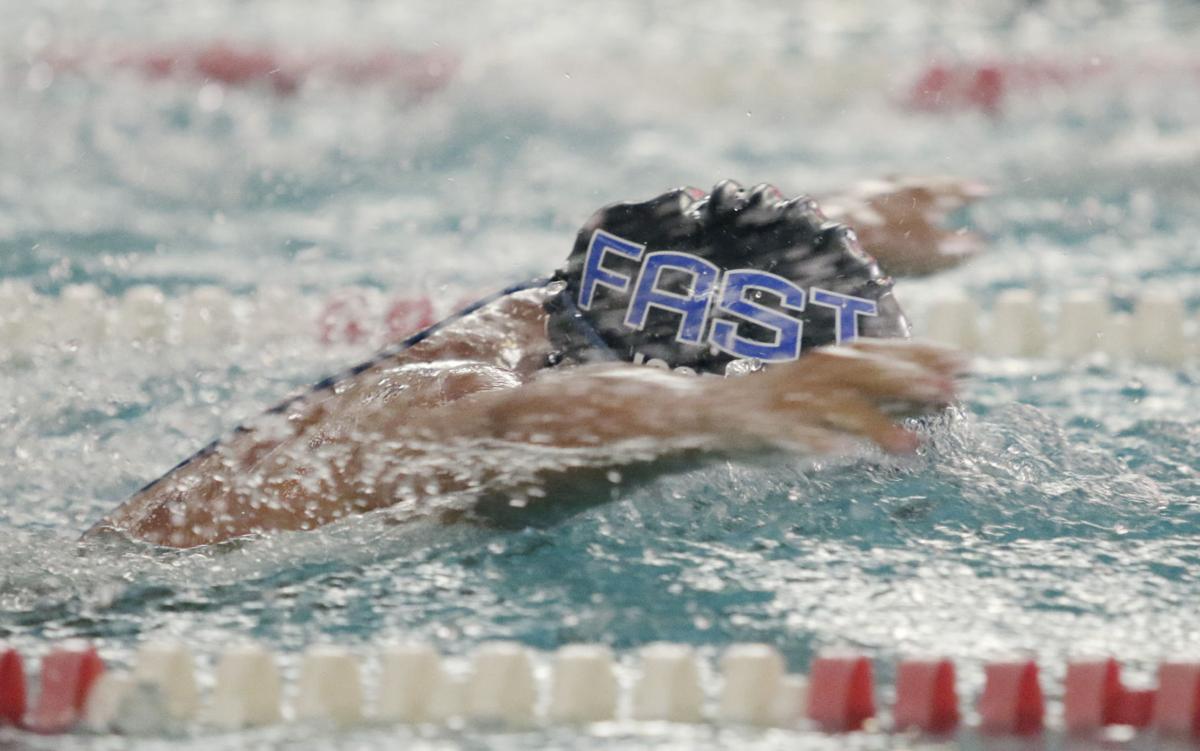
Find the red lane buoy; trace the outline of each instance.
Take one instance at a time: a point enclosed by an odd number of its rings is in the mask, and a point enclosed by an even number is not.
[[[178,79],[217,83],[229,88],[264,87],[281,97],[294,96],[309,79],[318,77],[345,88],[382,84],[388,85],[407,102],[419,102],[448,85],[457,73],[461,60],[456,54],[439,49],[417,52],[388,49],[366,51],[355,48],[335,49],[322,53],[309,50],[283,50],[259,43],[215,39],[201,43],[152,47],[136,45],[83,47],[78,45],[50,48],[42,52],[40,59],[56,73],[86,73],[91,70],[116,69],[134,70],[151,80]]]
[[[1152,690],[1129,690],[1120,681],[1120,664],[1114,658],[1085,660],[1068,663],[1064,686],[1064,723],[1068,732],[1076,734],[1094,732],[1108,725],[1127,725],[1139,728],[1149,726],[1156,692]]]
[[[281,56],[266,48],[237,48],[226,42],[217,41],[199,49],[191,57],[191,63],[196,75],[201,78],[233,86],[243,86],[258,82],[268,83],[279,94],[286,95],[296,93],[304,73]]]
[[[896,701],[893,711],[893,724],[897,731],[913,729],[932,734],[942,734],[952,732],[958,725],[960,717],[955,681],[955,671],[953,663],[946,659],[933,660],[909,660],[901,662],[897,669],[895,689]]]
[[[1159,665],[1157,694],[1154,699],[1152,715],[1154,727],[1162,734],[1200,737],[1200,663],[1181,663],[1169,662]]]
[[[1119,666],[1115,659],[1079,661],[1068,663],[1064,686],[1064,723],[1068,732],[1075,733],[1093,732],[1113,723],[1118,702],[1122,692],[1119,675]]]
[[[370,315],[370,307],[364,294],[356,291],[336,293],[325,305],[318,317],[318,329],[320,341],[325,344],[355,344],[365,340],[370,333],[368,322]]]
[[[1031,660],[985,664],[985,686],[977,706],[981,721],[980,728],[984,733],[1011,735],[1030,735],[1039,733],[1043,728],[1045,711],[1044,698],[1040,687],[1037,664]]]
[[[1139,690],[1122,689],[1121,694],[1114,708],[1112,718],[1112,724],[1131,726],[1137,728],[1149,727],[1152,721],[1155,702],[1157,693],[1154,689]]]
[[[26,682],[23,661],[19,653],[15,649],[7,648],[0,651],[0,725],[4,724],[19,725],[25,715],[27,699]]]
[[[965,64],[952,67],[941,63],[932,63],[920,74],[908,92],[907,103],[911,109],[929,112],[969,109],[976,109],[990,115],[999,114],[1011,83],[1012,71],[997,64]]]
[[[43,733],[58,733],[68,730],[79,720],[94,682],[104,672],[104,664],[94,648],[88,645],[64,645],[54,650],[43,658],[38,701],[26,723],[30,729]]]
[[[426,297],[418,298],[396,298],[389,307],[385,315],[385,324],[389,340],[401,340],[434,324],[436,320],[432,302]]]
[[[810,669],[807,708],[807,716],[823,730],[830,732],[847,732],[861,730],[866,720],[875,716],[873,674],[871,664],[867,658],[859,656],[826,656],[815,659]]]

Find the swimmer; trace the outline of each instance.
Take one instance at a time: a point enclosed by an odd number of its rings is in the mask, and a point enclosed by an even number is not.
[[[829,454],[864,441],[899,455],[916,450],[919,437],[900,421],[934,412],[953,401],[959,361],[951,352],[906,340],[910,330],[888,277],[847,226],[831,222],[810,197],[788,199],[769,184],[748,190],[724,180],[708,194],[693,188],[674,190],[651,200],[605,206],[585,223],[566,262],[553,276],[504,291],[271,409],[147,485],[88,532],[110,531],[158,545],[186,548],[277,530],[308,530],[354,514],[385,508],[398,520],[418,516],[524,524],[530,508],[569,507],[577,498],[605,495],[581,491],[587,484],[644,478],[718,458]],[[951,182],[892,184],[846,200],[839,215],[850,222],[866,214],[884,265],[892,253],[908,272],[930,271],[968,256],[936,223],[937,210],[971,199],[974,188]],[[913,233],[932,240],[920,248],[909,239]]]

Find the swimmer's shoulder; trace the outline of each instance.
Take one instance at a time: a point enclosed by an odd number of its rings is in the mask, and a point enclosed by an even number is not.
[[[546,334],[546,303],[555,293],[555,288],[547,284],[518,290],[491,299],[478,307],[456,315],[438,324],[415,341],[403,342],[383,350],[371,362],[371,367],[389,367],[409,363],[447,361],[473,361],[517,371],[530,372],[542,368],[552,348]]]

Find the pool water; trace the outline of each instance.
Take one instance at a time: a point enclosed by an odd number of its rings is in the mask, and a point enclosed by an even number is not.
[[[302,319],[348,287],[452,301],[550,270],[566,255],[578,226],[598,205],[729,177],[818,194],[886,174],[953,174],[987,181],[995,195],[955,218],[989,235],[987,255],[953,272],[897,285],[899,300],[920,317],[939,296],[963,290],[985,307],[1003,289],[1034,289],[1048,312],[1071,291],[1096,290],[1122,310],[1148,288],[1181,295],[1194,322],[1200,305],[1200,7],[1163,2],[1136,5],[896,2],[876,11],[834,1],[729,3],[547,2],[400,4],[370,0],[325,3],[300,12],[289,2],[0,3],[0,277],[54,299],[66,285],[91,282],[113,297],[145,283],[176,299],[209,284],[246,299],[269,287]],[[148,637],[175,637],[212,656],[235,635],[252,637],[288,656],[324,640],[364,649],[389,640],[423,639],[456,656],[487,640],[512,639],[545,651],[577,641],[608,643],[627,664],[641,645],[662,640],[695,644],[709,662],[730,642],[771,642],[799,672],[820,649],[848,646],[875,657],[884,685],[897,655],[941,654],[958,660],[964,697],[978,694],[984,660],[1019,653],[1039,658],[1051,693],[1067,654],[1108,652],[1123,659],[1134,683],[1149,683],[1157,660],[1200,652],[1195,603],[1200,594],[1200,437],[1198,367],[978,359],[960,408],[931,425],[919,457],[723,463],[661,479],[556,523],[518,531],[386,524],[379,516],[212,549],[165,553],[117,543],[79,547],[79,532],[182,457],[294,389],[370,354],[370,344],[322,344],[315,325],[279,335],[190,346],[70,341],[0,356],[0,639],[35,657],[60,638],[86,637],[119,665]],[[386,728],[344,733],[273,727],[220,743],[288,747],[390,748],[398,739],[435,747],[842,747],[846,741],[801,731],[623,727],[502,734]],[[398,72],[365,83],[316,64],[293,93],[175,74],[154,78],[113,58],[217,41],[303,60],[349,59],[379,49],[435,54],[450,73],[428,92]],[[990,107],[950,101],[932,113],[905,106],[913,84],[932,63],[1056,65],[1076,71],[1061,82],[1017,81]],[[12,734],[0,743],[52,748],[65,742]],[[866,733],[854,745],[884,748],[887,738]],[[74,745],[102,747],[113,739],[77,738]],[[212,748],[204,733],[180,742]],[[81,64],[55,65],[71,49]]]

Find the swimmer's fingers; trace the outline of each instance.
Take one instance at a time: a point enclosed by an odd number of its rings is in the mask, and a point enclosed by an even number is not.
[[[847,345],[843,345],[844,349],[868,353],[884,358],[910,362],[920,367],[951,377],[957,377],[966,373],[969,366],[969,360],[962,352],[946,346],[925,341],[915,340],[860,338]]]
[[[984,238],[963,229],[953,229],[946,226],[946,215],[987,194],[986,188],[979,182],[946,177],[895,179],[864,184],[834,217],[855,229],[864,248],[877,258],[886,272],[901,276],[917,276],[938,272],[958,265],[985,250]]]
[[[856,396],[847,395],[843,398],[830,400],[824,419],[829,426],[857,437],[866,438],[889,453],[904,454],[911,453],[919,447],[920,440],[917,434],[895,423],[893,418],[866,400]]]
[[[910,176],[884,181],[869,197],[870,202],[898,202],[902,207],[906,204],[925,213],[935,212],[946,213],[955,210],[989,195],[990,191],[986,184],[980,181],[947,176]]]
[[[789,437],[792,442],[810,446],[817,449],[836,448],[840,438],[866,439],[889,453],[903,454],[912,453],[919,445],[919,437],[913,432],[895,423],[893,419],[860,395],[850,390],[841,390],[828,394],[820,402],[817,413],[808,415],[811,425],[798,425],[793,428]]]
[[[872,403],[893,405],[890,413],[917,414],[933,410],[953,401],[955,393],[955,376],[959,368],[956,360],[944,350],[926,345],[899,342],[893,345],[882,343],[820,349],[805,356],[795,363],[776,367],[767,373],[784,408],[803,399],[816,404],[838,392],[849,391]]]

